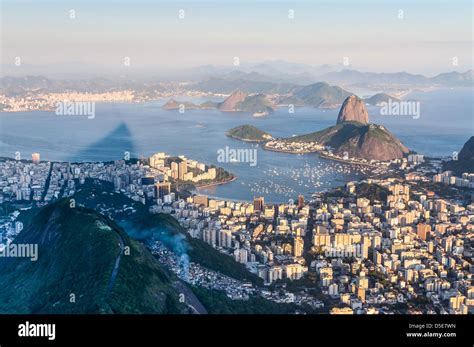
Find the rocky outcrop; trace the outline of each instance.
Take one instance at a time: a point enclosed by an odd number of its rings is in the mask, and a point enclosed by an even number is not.
[[[235,91],[221,103],[218,107],[220,111],[228,111],[226,112],[238,111],[237,107],[239,103],[245,100],[247,96],[247,94],[239,90]]]
[[[316,142],[328,147],[337,155],[342,157],[359,158],[370,160],[387,161],[400,158],[409,153],[409,149],[403,145],[400,141],[383,126],[375,124],[369,124],[368,113],[363,101],[352,94],[344,102],[339,113],[336,125],[317,132],[290,138],[289,140],[296,142]]]
[[[368,124],[369,122],[367,109],[363,101],[355,95],[351,95],[345,99],[339,112],[337,120],[337,124],[345,122],[356,122],[364,124]]]
[[[179,101],[172,99],[171,99],[163,105],[162,108],[166,110],[176,110],[181,108],[190,110],[191,109],[195,109],[199,108],[199,106],[192,103],[191,102]]]
[[[369,124],[362,127],[337,148],[336,154],[344,156],[347,152],[348,157],[363,158],[369,160],[389,161],[389,160],[401,158],[410,151],[397,139],[397,138],[381,125]]]

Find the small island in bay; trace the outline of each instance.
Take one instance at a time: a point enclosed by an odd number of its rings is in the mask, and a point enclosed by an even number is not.
[[[264,142],[268,141],[273,140],[273,136],[251,125],[243,125],[231,129],[226,132],[227,136],[247,142]]]
[[[383,106],[384,103],[393,102],[397,102],[401,101],[401,100],[395,97],[385,93],[378,93],[368,98],[364,99],[364,102],[369,105],[378,106]]]
[[[175,100],[172,98],[162,106],[163,109],[168,110],[177,110],[181,108],[188,109],[188,110],[199,109],[214,109],[217,107],[217,103],[210,101],[203,102],[202,104],[195,104],[191,102],[185,101],[181,101]]]
[[[219,104],[218,109],[224,112],[248,112],[252,113],[256,116],[267,115],[273,112],[276,107],[273,102],[269,99],[267,95],[259,93],[250,95],[239,90],[235,91],[221,103]]]

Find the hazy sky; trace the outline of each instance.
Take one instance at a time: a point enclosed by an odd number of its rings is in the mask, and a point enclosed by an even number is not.
[[[129,57],[131,66],[137,68],[178,68],[209,64],[232,65],[234,57],[239,57],[241,64],[273,60],[283,60],[314,65],[327,64],[340,64],[346,56],[353,67],[380,72],[405,71],[430,75],[453,70],[462,71],[472,68],[473,59],[472,24],[473,13],[471,0],[347,1],[244,1],[144,1],[84,0],[78,1],[2,0],[1,58],[3,66],[12,65],[19,56],[23,65],[45,65],[48,72],[65,63],[108,68],[122,68],[125,57]],[[289,18],[289,10],[294,10],[294,19]],[[457,57],[458,66],[453,66],[453,57]],[[75,18],[70,18],[71,10],[75,10]],[[180,10],[184,10],[184,18],[179,18]]]

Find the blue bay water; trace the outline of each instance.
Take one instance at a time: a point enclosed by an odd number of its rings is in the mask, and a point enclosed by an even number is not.
[[[160,108],[164,101],[157,101],[136,104],[116,103],[96,104],[96,115],[93,120],[83,116],[58,116],[51,112],[0,113],[0,156],[13,157],[18,150],[25,158],[30,158],[32,152],[40,152],[43,160],[78,161],[103,161],[123,158],[125,151],[129,152],[135,157],[146,157],[161,150],[172,155],[182,155],[209,164],[221,166],[235,174],[239,178],[233,182],[203,190],[208,194],[230,199],[249,200],[258,195],[264,195],[267,201],[279,202],[294,198],[300,193],[308,197],[314,192],[327,189],[361,177],[361,173],[345,165],[319,158],[316,154],[296,155],[265,151],[255,145],[228,138],[224,133],[230,128],[244,124],[251,124],[278,137],[285,137],[317,131],[334,124],[339,110],[322,110],[310,108],[296,108],[294,114],[289,114],[285,107],[266,117],[258,118],[246,113],[223,113],[216,110],[186,110],[185,114]],[[408,116],[382,116],[376,107],[369,107],[369,115],[371,122],[383,124],[409,148],[430,156],[448,156],[454,151],[459,151],[465,142],[474,132],[471,89],[450,89],[424,93],[416,93],[409,97],[421,101],[421,115],[418,120]],[[227,146],[232,149],[257,149],[257,165],[253,167],[246,163],[218,163],[217,151]]]

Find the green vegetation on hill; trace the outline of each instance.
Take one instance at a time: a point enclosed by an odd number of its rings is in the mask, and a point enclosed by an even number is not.
[[[373,124],[364,124],[356,122],[344,122],[317,132],[294,137],[286,139],[290,142],[294,141],[307,142],[318,142],[326,146],[333,148],[336,154],[341,155],[346,152],[349,157],[362,158],[369,160],[374,159],[383,161],[401,157],[409,151],[398,139],[382,126]]]
[[[367,126],[363,124],[355,122],[344,122],[331,127],[329,127],[320,131],[294,137],[288,139],[288,141],[315,142],[318,142],[329,145],[334,148],[335,148],[343,144],[349,138],[353,136],[358,135],[366,131]]]
[[[156,233],[159,233],[165,230],[172,235],[180,234],[185,236],[185,247],[189,256],[191,261],[198,263],[205,267],[241,281],[248,281],[258,285],[263,285],[263,280],[256,275],[248,271],[244,264],[239,263],[232,257],[221,253],[208,244],[199,239],[193,238],[186,232],[172,216],[165,214],[146,215],[140,220],[135,221],[134,225],[137,227],[136,231],[138,232],[137,237],[146,239],[154,237]]]
[[[199,108],[199,106],[191,102],[174,100],[175,99],[171,99],[163,105],[162,108],[166,110],[174,110],[179,109],[182,107],[184,107],[186,109],[194,109]]]
[[[219,103],[217,102],[209,101],[205,101],[198,106],[203,109],[210,109],[217,108]]]
[[[335,86],[331,86],[327,83],[323,82],[319,82],[303,87],[302,87],[295,92],[294,95],[304,102],[306,106],[320,107],[337,104],[341,104],[347,97],[351,95],[350,93],[339,87]]]
[[[76,204],[76,209],[69,208],[70,199],[62,199],[59,209],[57,203],[46,206],[37,213],[26,211],[28,219],[34,218],[28,227],[25,222],[25,231],[17,237],[22,240],[23,235],[39,235],[34,230],[53,230],[60,225],[61,234],[67,235],[67,245],[59,245],[61,252],[49,245],[46,249],[57,252],[46,254],[40,246],[40,261],[30,264],[28,259],[24,271],[20,271],[20,261],[15,265],[5,266],[11,259],[0,258],[0,280],[4,283],[13,283],[0,293],[0,312],[11,313],[100,313],[173,313],[183,309],[176,303],[176,297],[167,274],[139,241],[135,241],[130,238],[146,241],[154,239],[156,233],[162,233],[167,237],[180,235],[181,249],[188,253],[190,260],[205,267],[242,281],[247,281],[257,285],[263,285],[262,279],[248,271],[244,265],[237,262],[230,256],[221,253],[202,241],[191,237],[172,216],[165,214],[150,214],[146,207],[119,193],[115,193],[107,182],[88,180],[73,197]],[[131,257],[122,256],[114,288],[106,301],[104,295],[118,251],[118,234],[122,235],[125,242],[131,249]],[[95,220],[100,220],[103,224],[111,227],[114,232],[96,233]],[[81,300],[76,300],[76,305],[69,306],[68,295],[73,291]],[[119,223],[122,227],[94,211],[87,210],[90,208],[103,213]],[[50,214],[59,214],[62,219],[50,221]],[[26,298],[16,300],[10,298],[17,297],[14,290]],[[48,264],[54,264],[53,268],[44,270]],[[58,284],[61,278],[66,279]],[[49,293],[46,298],[43,293]]]
[[[270,134],[263,131],[251,125],[243,125],[231,129],[227,131],[226,135],[230,137],[238,139],[243,141],[256,142],[261,142],[270,140],[273,138]]]
[[[262,94],[257,94],[253,95],[247,96],[244,100],[237,103],[236,108],[237,109],[244,112],[250,112],[254,113],[259,112],[266,112],[270,113],[274,111],[275,107],[270,100],[267,99],[266,95]]]
[[[374,201],[385,202],[387,197],[390,193],[386,188],[374,183],[371,184],[362,182],[355,185],[355,193],[352,197],[356,196],[358,198],[366,198],[370,200],[373,204]],[[325,199],[334,198],[347,198],[352,196],[346,191],[344,187],[336,187],[324,193]]]
[[[453,171],[456,175],[460,175],[463,173],[474,173],[474,136],[471,136],[469,140],[465,143],[463,147],[459,153],[457,160],[452,160],[445,163],[443,169],[445,170],[449,170]]]
[[[356,185],[356,196],[361,198],[365,198],[370,199],[372,203],[375,201],[386,202],[387,196],[391,193],[386,188],[376,184],[361,183]]]
[[[183,311],[169,276],[143,245],[130,239],[125,232],[113,222],[94,211],[79,207],[71,208],[68,200],[63,199],[40,209],[31,222],[15,239],[14,244],[38,244],[38,261],[32,261],[28,258],[0,258],[0,280],[3,284],[0,293],[0,312],[5,313],[178,313]],[[122,254],[116,278],[112,282],[112,270],[121,251],[120,240],[130,249],[129,255]],[[113,284],[109,293],[108,287]]]
[[[146,207],[121,194],[114,192],[111,186],[100,182],[93,183],[89,180],[87,186],[83,187],[74,196],[77,205],[83,204],[89,208],[103,208],[107,210],[109,215],[120,223],[124,225],[124,229],[131,237],[143,240],[149,240],[153,238],[155,233],[167,232],[165,233],[172,236],[178,234],[185,236],[185,245],[191,260],[213,270],[218,271],[226,275],[242,281],[249,281],[259,285],[263,283],[262,279],[248,271],[244,265],[237,262],[230,256],[221,253],[206,243],[201,240],[193,238],[179,224],[176,219],[167,214],[152,214],[147,211]],[[133,208],[135,212],[132,213],[131,209],[124,210],[124,206]]]
[[[110,307],[114,313],[140,314],[141,313],[157,313],[176,314],[184,312],[184,308],[179,302],[177,293],[171,282],[173,278],[162,267],[159,263],[141,242],[129,239],[130,256],[122,255],[120,266],[114,288],[110,295]]]
[[[221,253],[203,241],[193,238],[186,234],[186,238],[190,247],[188,254],[190,257],[191,261],[198,263],[205,267],[219,272],[235,279],[243,281],[248,281],[257,285],[263,285],[263,280],[255,274],[250,273],[244,265],[235,261],[233,257]]]
[[[417,189],[425,191],[430,191],[434,192],[437,196],[441,196],[448,199],[455,199],[459,200],[464,198],[468,202],[472,201],[471,194],[472,190],[466,187],[458,187],[437,182],[427,182],[417,181],[414,185]]]

